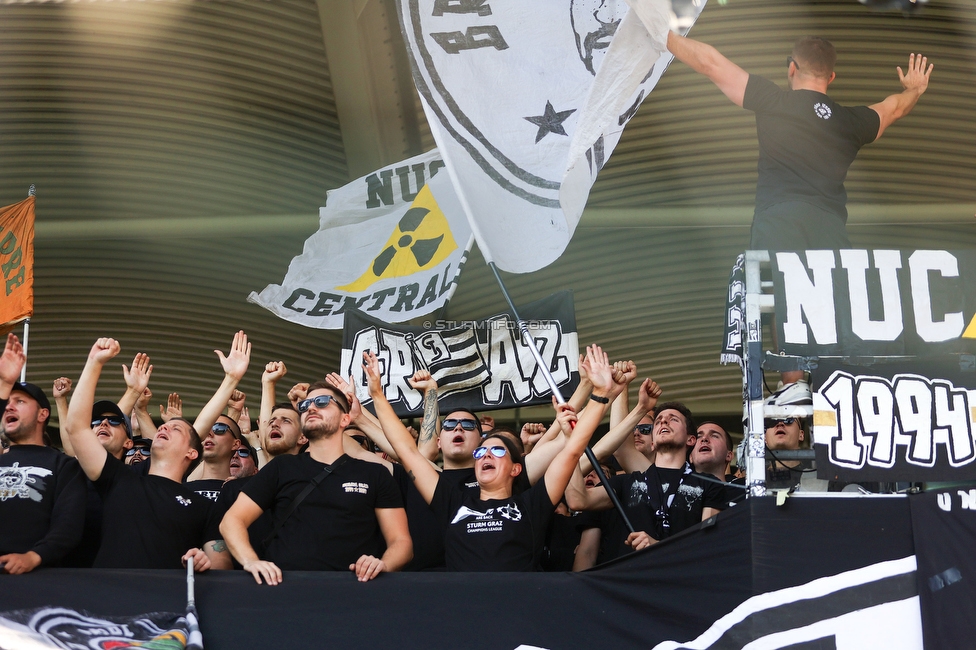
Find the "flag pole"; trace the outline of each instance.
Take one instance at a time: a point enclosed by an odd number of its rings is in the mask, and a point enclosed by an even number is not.
[[[22,383],[26,381],[26,371],[27,365],[26,356],[28,351],[30,318],[24,319],[24,326],[22,340],[23,351],[25,356],[25,360],[21,370],[20,381]]]
[[[493,273],[516,321],[522,339],[529,349],[535,359],[538,368],[548,384],[553,395],[559,404],[567,404],[548,366],[545,363],[529,330],[526,322],[521,319],[494,262],[487,262]],[[636,532],[616,494],[610,485],[608,479],[602,470],[599,462],[591,448],[588,445],[585,449],[586,456],[608,494],[611,501],[627,528],[632,533]]]
[[[186,611],[187,629],[188,633],[186,645],[186,650],[203,650],[203,642],[202,635],[199,628],[198,616],[195,604],[194,573],[194,557],[192,556],[187,559],[187,607]]]
[[[30,318],[29,317],[24,320],[24,327],[22,341],[23,350],[26,357],[28,351]],[[26,382],[26,372],[27,364],[26,359],[22,367],[20,379],[21,383]],[[28,192],[28,197],[35,196],[36,194],[36,185],[30,184]]]

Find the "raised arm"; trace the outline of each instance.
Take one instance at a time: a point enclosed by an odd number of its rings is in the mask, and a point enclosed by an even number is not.
[[[122,365],[123,375],[127,388],[118,405],[122,413],[129,414],[148,386],[153,368],[149,356],[143,353],[139,353],[134,356],[131,369],[124,364]]]
[[[74,390],[74,396],[69,405],[66,421],[66,432],[77,459],[87,477],[94,482],[99,478],[106,462],[107,452],[101,444],[91,426],[91,415],[97,383],[105,363],[118,355],[121,349],[119,342],[111,338],[100,338],[93,345],[78,383]]]
[[[570,405],[559,405],[557,417],[564,433],[568,438],[563,448],[545,471],[545,484],[551,500],[554,505],[560,501],[575,470],[578,470],[578,462],[595,430],[602,420],[604,412],[602,408],[588,408],[577,418]],[[585,361],[587,373],[593,386],[592,396],[598,398],[606,398],[612,401],[622,386],[613,381],[611,368],[607,356],[599,346],[594,345],[588,347]],[[570,432],[570,422],[576,421]]]
[[[72,388],[72,382],[70,378],[64,377],[60,377],[54,381],[52,389],[52,394],[55,400],[60,432],[64,453],[69,456],[74,456],[73,450],[66,432],[66,425],[68,406],[67,396],[70,392]]]
[[[246,397],[245,393],[235,388],[228,399],[226,415],[236,422],[238,421],[242,412],[245,407]]]
[[[880,116],[880,127],[877,135],[879,139],[887,127],[910,112],[927,88],[934,64],[927,64],[927,57],[912,53],[909,58],[908,73],[903,72],[900,66],[896,68],[903,89],[901,93],[891,95],[881,102],[870,106]]]
[[[417,489],[428,504],[432,501],[438,480],[439,474],[417,448],[412,437],[406,429],[385,396],[381,380],[378,361],[374,353],[367,351],[364,355],[364,368],[368,380],[370,393],[378,419],[386,436]]]
[[[135,421],[132,426],[137,427],[141,436],[151,440],[155,438],[157,429],[148,411],[148,407],[153,395],[150,389],[146,388],[140,398],[136,400],[133,410]]]
[[[234,390],[246,372],[249,364],[251,346],[244,331],[238,331],[234,336],[230,352],[226,357],[221,350],[214,350],[218,357],[225,373],[224,379],[211,399],[201,410],[194,422],[194,428],[202,439],[208,435],[212,426],[223,412]]]
[[[175,417],[183,417],[183,406],[181,398],[178,393],[172,393],[168,395],[167,405],[164,407],[163,405],[159,405],[160,415],[161,419],[164,423]]]
[[[610,428],[613,429],[619,422],[625,418],[629,410],[629,386],[637,378],[637,365],[631,360],[627,361],[618,361],[613,364],[616,375],[621,376],[624,383],[625,387],[611,404],[610,413]]]
[[[659,398],[663,391],[657,383],[648,378],[641,385],[638,389],[638,404],[620,424],[618,428],[610,431],[598,444],[599,452],[595,449],[598,460],[613,455],[624,470],[628,472],[639,471],[644,471],[650,466],[650,460],[636,449],[633,437],[634,429],[641,419],[646,415],[653,412]],[[590,470],[583,469],[584,474]]]
[[[19,380],[21,371],[26,361],[26,354],[18,337],[10,332],[7,337],[3,353],[0,357],[0,399],[7,400],[13,387]]]
[[[438,436],[440,432],[440,423],[437,396],[438,387],[436,381],[427,370],[419,370],[409,380],[410,386],[423,392],[423,418],[419,435],[417,441],[417,446],[423,456],[430,461],[435,461],[439,452],[438,443]]]
[[[667,47],[674,56],[697,72],[706,76],[737,106],[742,107],[745,91],[749,76],[747,72],[721,54],[717,49],[710,45],[669,32],[667,40]]]

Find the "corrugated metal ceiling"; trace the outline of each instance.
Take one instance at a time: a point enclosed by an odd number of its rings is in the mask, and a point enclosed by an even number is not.
[[[338,333],[301,329],[243,301],[248,292],[281,280],[288,263],[315,228],[326,191],[346,182],[346,160],[323,38],[319,6],[311,0],[228,3],[183,1],[3,5],[0,9],[0,204],[19,201],[31,182],[38,185],[37,304],[31,335],[29,378],[46,387],[59,374],[77,377],[92,340],[106,334],[123,341],[123,361],[139,350],[154,357],[156,395],[178,389],[192,409],[200,406],[221,378],[213,348],[226,348],[235,329],[247,329],[255,343],[253,369],[244,386],[256,404],[260,367],[270,359],[284,358],[295,381],[319,376],[338,360]],[[739,390],[738,370],[717,366],[728,268],[748,241],[747,219],[754,192],[756,148],[752,115],[731,105],[710,83],[676,62],[633,120],[593,190],[584,223],[563,258],[539,273],[506,278],[517,301],[529,301],[567,286],[575,291],[581,342],[602,342],[614,356],[632,358],[665,385],[668,397],[686,399],[697,411],[736,413]],[[871,103],[898,89],[895,65],[904,65],[909,51],[924,51],[936,65],[931,86],[914,113],[861,153],[847,182],[853,211],[879,213],[881,225],[851,225],[856,245],[959,248],[976,245],[973,224],[960,222],[976,210],[976,5],[968,1],[933,0],[919,16],[871,12],[853,1],[784,3],[780,0],[731,0],[707,6],[692,35],[711,43],[749,70],[784,83],[784,58],[796,36],[814,32],[832,39],[841,55],[832,94],[844,103]],[[477,254],[468,264],[447,314],[454,319],[475,317],[501,310],[503,300]],[[948,225],[885,226],[884,204],[932,204]],[[104,378],[105,395],[122,394],[121,378],[113,371]],[[704,229],[683,227],[689,214],[715,225]],[[419,141],[431,142],[424,126]]]

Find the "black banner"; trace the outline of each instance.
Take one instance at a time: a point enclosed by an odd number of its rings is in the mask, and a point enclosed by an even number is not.
[[[921,605],[924,646],[927,650],[953,650],[963,647],[971,647],[976,636],[976,565],[973,561],[973,541],[976,537],[976,490],[966,487],[911,496],[910,502],[914,539],[918,559],[917,566],[918,589]]]
[[[822,359],[812,374],[814,397],[814,447],[817,452],[818,476],[823,479],[851,482],[872,481],[944,481],[976,479],[976,430],[973,413],[976,397],[976,366],[971,358],[948,357],[897,361],[866,366],[855,366]]]
[[[505,313],[475,321],[427,321],[421,326],[394,325],[377,320],[361,312],[348,311],[345,319],[340,374],[354,377],[360,399],[365,405],[370,402],[365,376],[361,368],[363,351],[370,350],[378,355],[387,398],[400,416],[422,414],[422,394],[408,385],[408,380],[418,369],[427,368],[438,382],[439,406],[442,414],[461,406],[478,411],[550,403],[551,391],[528,346],[524,344],[513,317]],[[578,365],[579,350],[572,293],[565,290],[519,308],[519,313],[527,323],[543,358],[565,397],[570,395],[579,382]]]
[[[820,250],[820,251],[770,252],[773,275],[777,331],[780,348],[788,354],[802,356],[883,356],[900,355],[923,356],[976,352],[976,251],[914,250]]]
[[[719,514],[714,520],[643,550],[584,573],[388,573],[360,584],[350,572],[286,572],[279,586],[257,585],[251,576],[240,571],[212,571],[196,576],[196,599],[206,650],[233,648],[463,648],[474,650],[609,648],[738,648],[762,638],[762,648],[856,648],[918,649],[922,632],[915,586],[912,528],[907,498],[804,498],[796,495],[779,508],[773,498],[755,498]],[[0,575],[0,612],[48,607],[93,611],[96,617],[141,616],[142,612],[182,609],[186,598],[185,573],[174,571],[40,569],[25,575]],[[955,565],[965,577],[975,570],[971,554],[962,554],[938,572]],[[971,619],[966,639],[976,637]]]

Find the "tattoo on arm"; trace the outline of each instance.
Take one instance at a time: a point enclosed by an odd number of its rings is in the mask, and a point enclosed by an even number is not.
[[[424,395],[424,413],[419,440],[421,444],[429,441],[433,438],[435,434],[438,415],[437,402],[437,390],[428,390]]]
[[[211,547],[213,551],[218,553],[225,552],[227,548],[224,540],[216,540],[212,543]]]
[[[416,480],[414,473],[413,474],[412,470],[408,470],[407,474],[411,481],[415,482]]]

